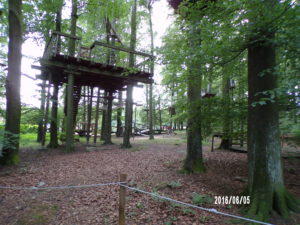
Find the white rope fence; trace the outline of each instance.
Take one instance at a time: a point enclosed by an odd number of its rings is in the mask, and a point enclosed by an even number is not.
[[[126,182],[111,182],[109,183],[105,183],[91,184],[85,185],[63,186],[56,186],[40,187],[32,186],[34,187],[6,186],[0,186],[0,189],[21,190],[52,190],[63,189],[84,188],[88,188],[104,186],[118,185],[122,187],[124,187],[130,190],[138,192],[149,195],[153,197],[154,197],[172,202],[182,205],[205,211],[216,214],[234,218],[251,222],[259,224],[268,225],[275,225],[273,224],[264,222],[244,217],[234,215],[222,212],[219,211],[213,208],[207,208],[183,202],[166,197],[160,195],[135,188],[126,185]]]
[[[211,212],[212,213],[230,217],[256,223],[266,225],[273,225],[275,224],[267,223],[263,222],[247,218],[234,215],[226,213],[224,213],[212,208],[206,208],[183,202],[166,197],[153,193],[141,190],[136,188],[130,187],[121,183],[120,186],[122,186],[134,191],[146,194],[161,199],[173,202],[183,205],[198,209],[205,211]]]
[[[111,183],[105,183],[93,184],[85,185],[67,186],[58,186],[40,187],[35,187],[37,186],[29,187],[18,187],[0,186],[0,189],[5,189],[22,190],[47,190],[60,189],[64,189],[81,188],[87,188],[103,186],[116,185],[120,185],[123,183],[121,182],[113,182]]]

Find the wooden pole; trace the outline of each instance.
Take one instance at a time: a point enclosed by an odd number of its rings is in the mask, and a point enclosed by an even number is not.
[[[125,212],[126,196],[126,188],[122,186],[120,186],[119,199],[119,225],[125,225]],[[125,174],[120,174],[120,182],[126,182],[127,179],[127,175]]]

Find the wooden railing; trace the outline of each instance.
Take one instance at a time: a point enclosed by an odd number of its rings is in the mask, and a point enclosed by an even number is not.
[[[56,55],[60,55],[76,57],[80,61],[81,59],[88,60],[95,63],[99,63],[111,65],[125,68],[129,68],[129,56],[132,55],[134,56],[136,62],[134,68],[138,71],[149,72],[150,74],[152,64],[154,61],[154,56],[150,54],[143,52],[139,51],[135,51],[125,47],[110,45],[104,42],[96,41],[89,47],[85,47],[81,46],[81,38],[76,36],[60,32],[54,31],[51,36],[50,40],[47,44],[43,57],[45,59],[49,59]],[[74,54],[69,54],[68,47],[72,40],[75,45],[75,50]]]
[[[69,52],[69,46],[71,42],[73,42],[75,46],[75,50],[73,56],[78,57],[78,52],[80,52],[81,46],[81,38],[79,37],[64,33],[56,31],[53,31],[53,32],[48,43],[44,52],[43,58],[48,59],[52,57],[52,56],[59,55],[72,56],[72,53]]]

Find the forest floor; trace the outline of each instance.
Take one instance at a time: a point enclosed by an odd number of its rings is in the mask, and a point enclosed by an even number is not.
[[[28,148],[21,150],[22,161],[18,166],[0,167],[0,186],[17,186],[28,187],[39,186],[43,187],[54,186],[84,185],[102,183],[117,182],[120,173],[128,174],[128,185],[145,191],[152,192],[191,204],[202,203],[202,207],[213,208],[226,213],[240,215],[241,207],[236,205],[220,205],[214,204],[215,196],[239,196],[245,189],[247,181],[247,154],[220,150],[210,152],[208,145],[204,147],[204,155],[207,171],[202,174],[184,174],[180,172],[187,148],[181,135],[169,136],[162,135],[151,141],[146,138],[136,138],[132,141],[133,147],[125,150],[120,148],[121,139],[113,139],[115,145],[99,145],[95,148],[89,147],[82,143],[77,143],[76,151],[72,153],[65,153],[60,149],[39,150]],[[108,225],[117,224],[118,218],[118,207],[119,185],[97,187],[49,190],[0,190],[0,225],[44,225],[48,224],[61,225],[84,225],[93,224]],[[177,224],[198,225],[202,224],[209,225],[244,224],[243,222],[201,210],[181,206],[140,193],[127,190],[126,205],[126,225],[168,225]],[[284,159],[284,168],[285,180],[288,190],[300,198],[300,157],[289,157]],[[288,222],[280,220],[277,216],[273,217],[271,222],[280,225],[300,225],[300,216],[292,213],[292,219]],[[300,153],[292,148],[293,154]]]

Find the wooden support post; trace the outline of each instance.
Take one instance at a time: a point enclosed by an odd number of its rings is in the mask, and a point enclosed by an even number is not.
[[[68,77],[67,96],[67,118],[66,137],[66,151],[69,152],[74,150],[74,110],[73,112],[74,108],[74,74],[69,72]]]
[[[122,186],[120,186],[119,199],[119,225],[125,225],[125,212],[126,196],[126,188]],[[120,174],[120,182],[126,182],[127,179],[127,175],[125,174]]]

